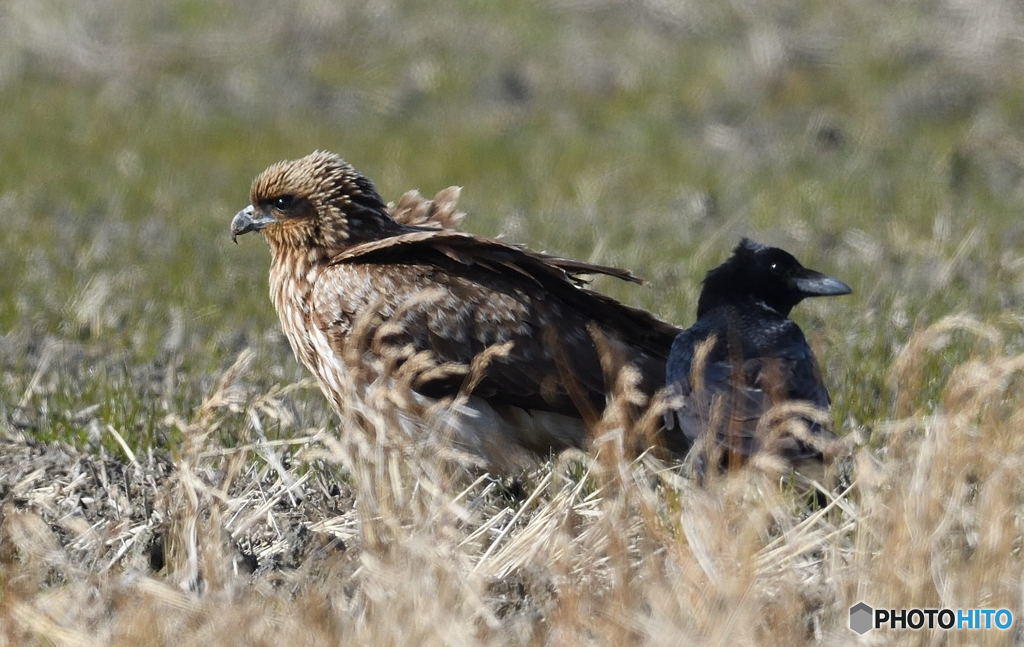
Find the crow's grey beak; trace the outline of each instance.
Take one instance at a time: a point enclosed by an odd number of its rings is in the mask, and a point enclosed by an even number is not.
[[[231,232],[233,241],[237,243],[237,236],[242,235],[251,231],[259,231],[276,220],[265,213],[256,211],[255,207],[249,205],[237,213],[231,221]]]
[[[847,284],[835,278],[810,270],[804,270],[800,275],[794,279],[794,284],[803,296],[809,297],[818,296],[835,296],[849,294],[853,291]]]

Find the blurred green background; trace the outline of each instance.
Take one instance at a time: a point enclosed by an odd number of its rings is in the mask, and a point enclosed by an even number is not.
[[[256,237],[231,245],[227,222],[247,201],[249,181],[268,164],[321,148],[339,152],[372,179],[388,200],[414,187],[429,195],[450,184],[462,185],[466,230],[509,238],[545,250],[627,267],[651,280],[646,288],[599,280],[598,288],[683,326],[691,323],[701,278],[744,235],[784,247],[810,266],[840,277],[856,289],[851,297],[808,302],[794,312],[823,359],[842,427],[870,426],[893,414],[886,379],[893,357],[914,329],[960,311],[997,323],[1018,346],[1024,281],[1024,137],[1024,9],[1016,2],[813,0],[698,2],[567,0],[514,3],[471,1],[455,3],[191,0],[146,4],[128,0],[6,0],[0,9],[0,412],[8,427],[44,438],[108,444],[110,424],[136,448],[168,442],[175,416],[186,419],[219,374],[246,345],[257,349],[256,388],[290,382],[304,375],[286,345],[267,295],[268,251]],[[293,399],[296,420],[281,427],[331,424],[327,408],[314,388]],[[928,360],[938,382],[946,363],[975,351],[978,343],[964,336]],[[938,388],[926,384],[912,397],[926,411]]]

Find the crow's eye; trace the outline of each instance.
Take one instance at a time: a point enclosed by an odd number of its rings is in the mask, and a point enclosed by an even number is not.
[[[277,209],[282,210],[287,210],[293,206],[295,202],[295,196],[291,195],[283,195],[273,199],[273,206]]]
[[[780,269],[780,265],[778,262],[775,262],[771,263],[770,268],[773,271],[777,271]]]

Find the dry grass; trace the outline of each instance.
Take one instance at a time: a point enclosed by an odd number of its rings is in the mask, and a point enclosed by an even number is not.
[[[999,330],[961,316],[917,333],[892,366],[901,391],[916,388],[919,360],[957,328],[984,332],[987,350],[951,370],[938,410],[886,422],[852,457],[850,485],[829,490],[825,507],[809,506],[790,476],[748,467],[700,487],[675,467],[648,456],[625,460],[628,430],[615,426],[625,393],[612,402],[592,453],[563,453],[511,484],[440,458],[438,435],[396,420],[395,391],[378,398],[373,385],[343,413],[339,431],[325,430],[285,441],[260,440],[263,421],[281,414],[280,391],[258,396],[245,390],[246,352],[219,381],[191,422],[182,422],[183,442],[171,456],[92,456],[14,438],[5,442],[0,621],[7,644],[110,645],[159,644],[686,644],[797,644],[849,641],[847,607],[862,598],[880,606],[1021,607],[1024,440],[1015,431],[1024,413],[1016,392],[1024,357],[1004,351]],[[244,415],[250,437],[233,450],[211,443],[222,423]],[[1006,635],[977,634],[966,643],[1003,644]]]

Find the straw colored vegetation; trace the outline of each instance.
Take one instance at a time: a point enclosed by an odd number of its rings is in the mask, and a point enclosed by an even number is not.
[[[1021,640],[1024,512],[1023,304],[1024,300],[1024,77],[1020,76],[1024,14],[1015,2],[876,3],[857,1],[430,3],[281,3],[11,0],[0,9],[0,645],[403,644],[848,644],[847,609],[858,600],[890,607],[1007,607],[1018,617],[1010,633],[872,632],[865,643],[1000,644]],[[833,397],[833,426],[853,448],[812,505],[808,482],[764,463],[697,485],[676,463],[622,454],[633,433],[621,411],[634,395],[625,374],[587,452],[558,455],[511,479],[460,468],[428,414],[421,428],[399,432],[394,405],[409,393],[375,388],[336,417],[290,355],[266,295],[267,252],[257,240],[232,246],[226,229],[257,170],[316,148],[336,149],[376,181],[385,197],[461,184],[466,229],[633,270],[651,281],[643,288],[599,281],[596,287],[684,326],[692,320],[700,278],[743,234],[775,244],[855,287],[852,297],[802,304],[794,313],[820,357]]]

